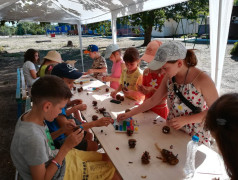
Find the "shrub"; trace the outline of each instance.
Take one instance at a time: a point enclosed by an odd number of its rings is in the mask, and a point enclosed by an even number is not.
[[[0,46],[0,52],[1,54],[4,50],[4,47],[2,46]]]
[[[236,42],[235,44],[234,42],[234,47],[231,49],[230,54],[234,56],[238,56],[238,42]]]

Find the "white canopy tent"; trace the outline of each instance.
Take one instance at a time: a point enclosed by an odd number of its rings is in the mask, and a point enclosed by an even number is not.
[[[83,64],[83,59],[81,35],[81,24],[88,24],[111,19],[112,29],[112,35],[113,43],[116,43],[116,18],[154,9],[156,9],[185,1],[187,0],[113,0],[30,0],[1,0],[0,5],[0,20],[17,21],[29,21],[52,22],[57,22],[73,24],[78,24],[82,62]],[[227,41],[231,14],[233,2],[233,0],[210,0],[210,16],[211,60],[211,74],[218,90],[220,91],[222,71],[224,61],[224,57]]]

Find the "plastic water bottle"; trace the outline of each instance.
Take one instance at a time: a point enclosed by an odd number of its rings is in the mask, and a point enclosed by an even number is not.
[[[190,179],[194,176],[195,170],[195,157],[197,150],[198,145],[199,137],[195,136],[192,136],[192,140],[187,144],[187,148],[186,161],[184,169],[185,179]]]

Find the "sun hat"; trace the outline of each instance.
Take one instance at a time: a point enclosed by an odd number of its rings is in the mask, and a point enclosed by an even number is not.
[[[98,52],[98,46],[94,45],[90,45],[86,48],[88,49],[84,51],[84,54],[89,54],[91,52]]]
[[[155,56],[153,60],[148,64],[148,68],[152,70],[157,70],[163,66],[166,62],[171,61],[175,61],[179,59],[185,59],[187,51],[187,50],[184,45],[179,42],[174,41],[170,41],[161,45],[157,51]]]
[[[111,45],[107,46],[104,58],[106,59],[110,57],[112,53],[120,49],[118,45],[116,44],[109,44]]]
[[[55,75],[62,78],[75,79],[76,79],[80,78],[83,74],[69,64],[65,63],[62,63],[55,65],[51,73],[51,75]]]
[[[60,53],[59,53],[56,51],[49,51],[45,57],[43,58],[46,59],[60,63],[63,62],[61,57]]]
[[[154,40],[152,41],[147,45],[146,50],[144,54],[140,59],[141,60],[143,60],[149,63],[150,62],[153,60],[158,49],[162,44],[163,43],[157,40]]]

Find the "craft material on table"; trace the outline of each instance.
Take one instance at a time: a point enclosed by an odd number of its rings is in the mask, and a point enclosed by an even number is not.
[[[128,118],[128,119],[121,121],[117,121],[117,119],[114,119],[114,121],[113,125],[116,132],[127,132],[128,128],[129,129],[135,132],[138,132],[139,128],[139,125],[137,124],[137,120],[136,122],[133,118]]]
[[[75,84],[80,84],[89,83],[90,81],[94,81],[94,79],[82,79],[74,81]]]
[[[97,91],[101,90],[101,88],[95,87],[87,87],[87,90],[90,91]]]

